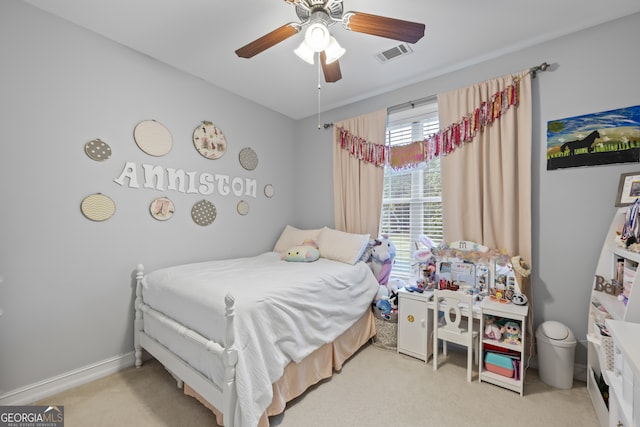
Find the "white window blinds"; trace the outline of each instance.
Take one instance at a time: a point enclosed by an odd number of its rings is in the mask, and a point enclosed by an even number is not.
[[[392,276],[408,279],[415,276],[413,254],[416,248],[415,243],[422,234],[427,235],[437,244],[441,242],[443,233],[440,158],[427,162],[408,170],[394,170],[387,166],[385,169],[380,234],[387,234],[396,246],[397,251],[395,264],[392,269]],[[386,142],[392,146],[402,145],[421,140],[437,132],[439,125],[436,100],[404,112],[389,113]]]

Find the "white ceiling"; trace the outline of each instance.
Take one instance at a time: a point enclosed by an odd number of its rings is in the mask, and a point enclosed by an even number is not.
[[[294,7],[280,0],[22,0],[211,83],[295,119],[308,117],[318,113],[318,67],[303,62],[293,52],[304,36],[302,32],[249,59],[238,58],[233,51],[288,22],[298,22]],[[347,31],[338,24],[331,27],[332,34],[347,51],[340,61],[343,79],[327,85],[322,79],[321,104],[324,111],[436,76],[576,31],[640,11],[640,0],[630,0],[344,0],[344,9],[424,23],[426,27],[425,37],[412,46],[414,53],[382,64],[374,57],[377,53],[399,45],[398,41]]]

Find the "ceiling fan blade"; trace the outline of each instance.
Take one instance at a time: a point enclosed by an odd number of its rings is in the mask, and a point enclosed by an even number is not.
[[[331,83],[339,81],[342,78],[340,66],[338,60],[336,60],[328,65],[326,62],[326,54],[323,50],[320,54],[320,59],[326,83]]]
[[[357,32],[388,38],[410,43],[415,43],[424,36],[425,28],[425,24],[407,21],[359,12],[348,12],[344,14],[345,20],[343,25],[348,29]]]
[[[236,50],[235,53],[242,58],[250,58],[279,43],[296,34],[300,31],[301,27],[298,23],[288,23]]]

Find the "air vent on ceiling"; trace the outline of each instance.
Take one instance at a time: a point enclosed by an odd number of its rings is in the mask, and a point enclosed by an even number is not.
[[[407,43],[402,43],[402,44],[376,54],[377,59],[381,62],[384,63],[402,56],[408,55],[412,53],[412,49],[410,47]]]

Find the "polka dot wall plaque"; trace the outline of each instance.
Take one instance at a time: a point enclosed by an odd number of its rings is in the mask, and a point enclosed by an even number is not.
[[[97,161],[103,161],[109,159],[112,153],[110,146],[106,143],[102,141],[98,138],[90,141],[85,144],[84,147],[85,152],[90,159]]]
[[[86,218],[96,222],[104,221],[112,217],[115,212],[115,204],[111,198],[101,193],[97,193],[88,196],[83,199],[81,203],[81,211]]]
[[[211,224],[216,218],[217,213],[216,208],[212,203],[206,200],[201,200],[194,204],[191,211],[191,215],[194,222],[199,225],[203,226],[207,226]]]
[[[239,154],[239,159],[240,163],[244,169],[249,170],[253,170],[257,167],[258,163],[258,158],[256,152],[252,148],[246,147],[241,150]]]

